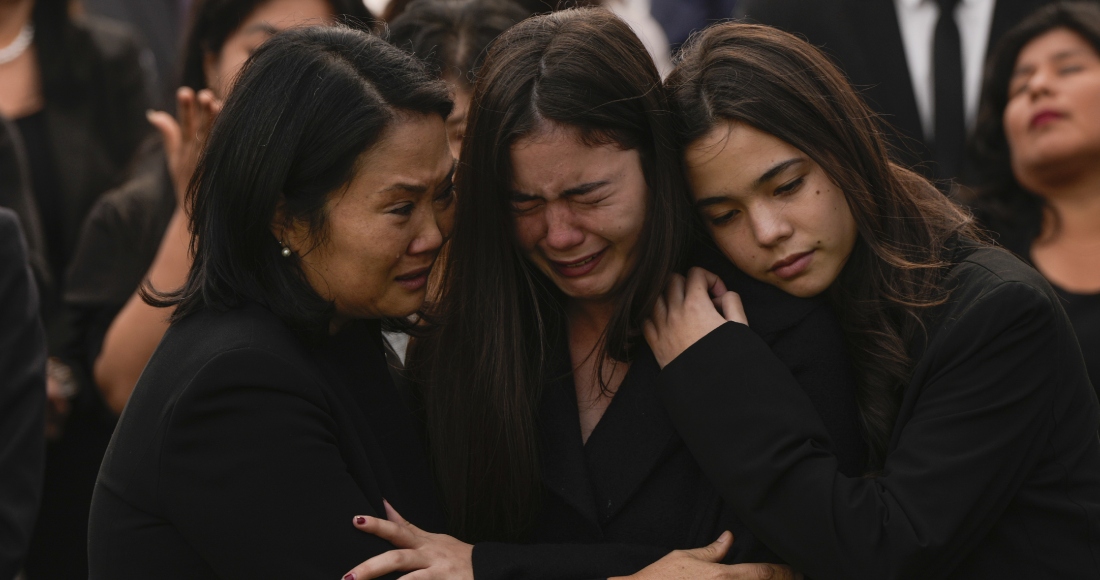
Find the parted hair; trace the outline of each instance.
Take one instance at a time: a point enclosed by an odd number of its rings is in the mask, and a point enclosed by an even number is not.
[[[147,285],[142,288],[147,301],[158,306],[174,306],[173,323],[205,308],[229,309],[251,300],[266,305],[305,340],[316,340],[327,333],[334,307],[309,285],[297,256],[283,258],[272,226],[299,223],[307,225],[314,243],[323,244],[325,239],[325,205],[330,196],[350,183],[356,171],[370,171],[356,162],[402,114],[449,116],[452,105],[445,85],[427,72],[419,61],[374,35],[344,27],[315,27],[286,30],[262,45],[246,63],[239,80],[216,120],[189,188],[193,263],[184,286],[176,292],[158,293]]]
[[[586,7],[533,17],[507,30],[491,47],[474,88],[467,132],[456,178],[457,210],[440,301],[432,316],[438,324],[416,342],[409,355],[410,373],[423,388],[431,454],[454,534],[467,541],[519,539],[535,516],[540,492],[537,406],[555,355],[560,356],[565,324],[564,296],[524,255],[517,243],[511,199],[513,173],[511,145],[549,127],[571,127],[590,145],[611,145],[639,152],[648,191],[647,214],[636,251],[640,257],[621,284],[621,294],[596,357],[598,370],[607,360],[630,361],[642,340],[641,325],[671,273],[682,261],[690,217],[679,160],[673,152],[673,130],[659,74],[640,41],[627,25],[606,10]]]
[[[857,397],[863,432],[869,447],[869,473],[882,469],[903,394],[913,369],[912,349],[927,338],[922,315],[927,308],[945,302],[949,291],[940,285],[949,261],[952,237],[976,238],[969,215],[937,191],[927,180],[890,160],[879,120],[823,52],[793,35],[766,26],[730,23],[712,26],[690,39],[666,82],[682,147],[688,146],[724,122],[745,123],[793,145],[818,163],[843,192],[860,234],[850,258],[828,293],[841,322],[857,376]]]

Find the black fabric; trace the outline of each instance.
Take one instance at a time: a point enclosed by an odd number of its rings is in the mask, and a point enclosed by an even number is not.
[[[383,497],[413,523],[429,531],[442,531],[444,518],[412,416],[390,378],[378,323],[350,322],[336,335],[318,346],[305,346],[267,308],[253,304],[226,312],[201,312],[171,326],[151,359],[121,418],[97,479],[90,522],[89,547],[91,579],[164,578],[336,578],[364,560],[393,546],[351,526],[355,514],[383,515]]]
[[[52,291],[54,281],[50,273],[41,223],[31,186],[31,177],[26,154],[17,127],[8,120],[0,115],[0,207],[9,208],[18,216],[28,248],[28,257],[39,293],[39,302]]]
[[[46,242],[47,254],[53,269],[51,273],[53,279],[62,279],[64,267],[68,260],[64,226],[64,199],[57,177],[58,173],[53,160],[53,149],[51,145],[44,112],[40,111],[14,120],[26,151],[32,189]]]
[[[744,0],[738,8],[739,14],[753,21],[774,26],[799,35],[825,51],[838,65],[872,108],[883,116],[887,137],[894,154],[900,162],[932,176],[933,146],[925,141],[906,59],[894,1],[878,0]],[[993,48],[1004,33],[1036,9],[1055,0],[998,0],[995,4],[988,46]],[[975,168],[960,160],[960,179],[968,183],[977,177]],[[986,50],[987,59],[993,50]]]
[[[38,317],[38,295],[27,260],[27,250],[16,213],[0,207],[0,475],[0,578],[14,578],[20,568],[28,547],[40,500],[45,456],[44,434],[46,345],[44,332]]]
[[[1100,410],[1069,323],[1054,292],[1036,272],[1002,250],[963,245],[946,281],[954,289],[949,301],[925,317],[931,338],[906,389],[882,476],[855,479],[839,472],[837,456],[829,450],[829,434],[809,399],[764,342],[743,324],[727,323],[696,343],[666,367],[660,378],[662,398],[676,428],[731,507],[762,541],[797,569],[814,578],[1100,578]]]
[[[960,32],[955,19],[954,12],[959,0],[938,0],[939,14],[934,30],[932,51],[934,103],[934,146],[936,163],[935,170],[938,178],[949,179],[956,175],[963,157],[966,128],[964,109],[964,80]]]
[[[740,520],[712,485],[676,432],[659,399],[657,388],[659,368],[647,346],[640,349],[616,394],[586,443],[582,443],[577,404],[567,344],[561,343],[557,351],[557,361],[549,374],[539,415],[544,491],[541,512],[529,540],[540,545],[478,544],[474,550],[474,573],[479,580],[502,578],[577,579],[630,574],[673,549],[701,547],[713,541],[726,529],[737,537],[726,562],[780,561]],[[742,293],[749,321],[805,392],[812,392],[830,432],[839,436],[826,444],[841,457],[845,472],[858,477],[866,460],[866,447],[859,435],[854,394],[855,379],[847,359],[838,322],[825,302],[797,299],[739,273],[720,257],[697,252],[697,262],[724,276],[730,287]],[[571,552],[569,544],[586,543]]]
[[[1098,399],[1100,399],[1100,293],[1094,294],[1078,294],[1070,292],[1055,286],[1054,289],[1062,301],[1062,305],[1073,326],[1091,382],[1096,390]]]

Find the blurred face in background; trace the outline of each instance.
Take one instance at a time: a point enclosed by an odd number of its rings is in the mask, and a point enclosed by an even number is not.
[[[335,16],[331,6],[326,0],[269,0],[259,5],[229,37],[217,54],[207,53],[204,59],[204,68],[207,85],[218,99],[224,100],[241,68],[250,55],[272,35],[282,30],[297,26],[319,25],[332,22]]]
[[[1020,51],[1008,89],[1009,99],[1002,118],[1011,154],[1013,171],[1022,186],[1040,193],[1045,183],[1072,179],[1084,170],[1095,170],[1100,163],[1100,57],[1095,50],[1083,37],[1068,29],[1058,28],[1035,38]]]
[[[511,201],[518,244],[528,259],[570,299],[606,303],[616,298],[638,259],[637,248],[646,217],[648,193],[639,153],[635,150],[625,150],[615,144],[590,146],[582,141],[580,133],[574,128],[554,126],[517,141],[511,148],[513,175]]]
[[[688,147],[685,153],[686,169],[696,208],[721,251],[744,273],[799,297],[812,297],[824,291],[836,280],[852,252],[858,235],[856,223],[842,191],[816,162],[799,149],[780,139],[744,123],[723,122]]]
[[[454,107],[446,122],[448,140],[452,154],[456,159],[460,157],[462,142],[465,137],[470,102],[472,97],[472,88],[463,82],[459,82],[449,76],[445,76],[444,80],[453,91]]]

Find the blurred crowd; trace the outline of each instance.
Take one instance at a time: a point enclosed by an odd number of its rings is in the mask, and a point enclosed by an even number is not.
[[[455,158],[462,143],[472,88],[486,47],[504,30],[530,15],[571,6],[602,4],[628,23],[644,43],[662,75],[671,70],[677,48],[693,33],[720,19],[743,18],[800,34],[832,56],[885,122],[894,158],[934,179],[944,194],[968,206],[992,238],[1035,266],[1058,292],[1072,321],[1094,383],[1100,379],[1100,72],[1078,64],[1080,54],[1100,59],[1100,22],[1092,12],[1041,11],[1050,0],[577,0],[101,0],[0,0],[0,295],[0,579],[86,578],[88,512],[97,472],[114,427],[141,372],[168,326],[165,312],[142,299],[152,289],[178,288],[190,267],[185,195],[204,141],[242,64],[261,43],[287,27],[335,22],[375,31],[427,62],[452,89],[456,107],[446,124]],[[1042,126],[1065,118],[1075,122],[1073,131],[1043,132]]]

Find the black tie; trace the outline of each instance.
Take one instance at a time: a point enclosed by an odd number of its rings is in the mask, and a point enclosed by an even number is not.
[[[963,75],[960,33],[953,15],[959,0],[937,0],[940,11],[934,34],[933,53],[935,99],[934,104],[934,146],[937,177],[943,179],[956,177],[963,157],[966,132],[964,110]]]

